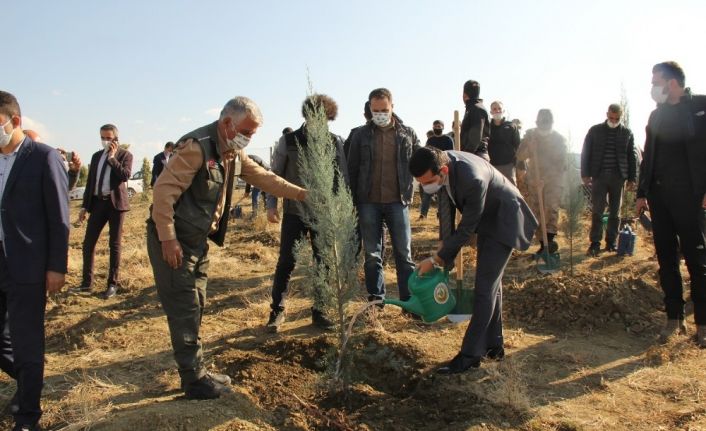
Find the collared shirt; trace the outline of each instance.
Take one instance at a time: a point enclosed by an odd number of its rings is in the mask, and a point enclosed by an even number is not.
[[[394,122],[391,122],[389,126],[383,127],[375,126],[374,131],[373,152],[373,156],[371,172],[371,189],[369,192],[369,198],[372,203],[387,203],[400,202],[401,198],[397,168],[398,167],[397,158],[398,149],[397,142],[397,134]]]
[[[24,138],[11,154],[0,154],[0,203],[4,195],[4,190],[11,171],[16,159],[18,152],[24,142]],[[0,214],[0,241],[4,242],[4,232],[2,226],[2,219]]]
[[[94,195],[99,196],[104,196],[110,194],[110,180],[111,166],[108,164],[105,168],[104,176],[103,181],[101,185],[101,190],[98,190],[98,186],[100,182],[99,178],[96,179],[96,184],[94,190]],[[99,160],[96,173],[98,177],[102,169],[103,169],[103,165],[107,163],[107,157],[108,153],[105,149]]]

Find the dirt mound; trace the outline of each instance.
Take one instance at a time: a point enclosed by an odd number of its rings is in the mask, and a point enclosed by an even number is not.
[[[607,277],[599,274],[587,273],[573,277],[559,276],[536,278],[520,284],[514,283],[505,287],[505,301],[506,316],[527,324],[548,325],[553,327],[591,330],[610,322],[622,323],[629,332],[639,334],[658,325],[660,321],[662,304],[662,294],[658,288],[647,283],[641,278],[632,275]]]
[[[421,370],[425,368],[422,358],[423,354],[416,346],[402,342],[386,332],[372,331],[367,331],[352,338],[350,344],[352,367],[352,380],[356,382],[363,382],[378,391],[399,396],[407,394],[414,388],[419,380]]]

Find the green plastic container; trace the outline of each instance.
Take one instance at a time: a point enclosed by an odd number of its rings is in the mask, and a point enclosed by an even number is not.
[[[429,323],[433,322],[445,316],[453,309],[456,304],[456,299],[448,285],[448,273],[442,269],[436,268],[423,276],[419,276],[416,270],[411,274],[408,283],[411,296],[407,301],[403,301],[392,299],[385,299],[384,303],[398,306],[421,317],[424,322]]]

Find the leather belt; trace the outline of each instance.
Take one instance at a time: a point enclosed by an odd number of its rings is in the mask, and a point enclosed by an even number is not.
[[[106,195],[97,195],[93,196],[97,199],[102,200],[109,200],[110,198],[110,194]]]

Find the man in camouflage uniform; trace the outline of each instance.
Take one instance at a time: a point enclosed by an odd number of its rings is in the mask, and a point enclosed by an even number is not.
[[[528,130],[523,138],[517,153],[517,162],[529,160],[529,164],[536,164],[536,166],[530,166],[526,175],[526,180],[529,191],[527,201],[535,215],[539,218],[540,213],[538,189],[542,189],[549,253],[558,251],[558,245],[554,239],[558,231],[559,217],[559,209],[563,195],[564,175],[566,169],[567,149],[566,139],[561,135],[552,129],[553,125],[553,115],[550,109],[541,109],[538,113],[536,122],[537,128]],[[536,254],[541,254],[544,250],[543,234],[541,228],[536,231],[541,245]],[[532,160],[536,154],[537,160]]]

